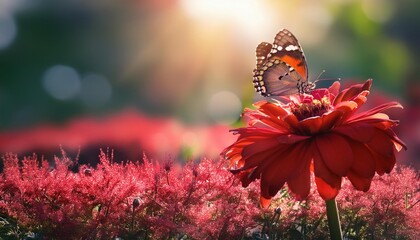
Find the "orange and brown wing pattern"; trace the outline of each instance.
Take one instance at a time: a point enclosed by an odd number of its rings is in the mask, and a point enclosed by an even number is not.
[[[304,55],[303,50],[295,36],[291,32],[286,29],[283,29],[279,32],[278,32],[274,40],[273,48],[271,54],[273,58],[278,58],[292,67],[306,80],[308,79],[308,70],[305,56]]]
[[[264,96],[269,96],[273,95],[278,96],[284,96],[299,93],[305,93],[315,85],[308,82],[308,72],[306,60],[301,47],[296,37],[287,30],[283,28],[276,36],[273,44],[263,42],[258,45],[256,49],[256,67],[254,71],[253,83],[256,91]]]

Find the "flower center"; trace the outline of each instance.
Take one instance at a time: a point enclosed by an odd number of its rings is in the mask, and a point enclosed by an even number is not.
[[[319,99],[314,99],[310,102],[301,103],[297,103],[291,102],[290,109],[291,107],[291,112],[297,117],[299,121],[304,120],[304,119],[316,116],[320,116],[325,113],[329,111],[331,109],[331,105],[328,97],[324,96],[322,99],[318,100]]]

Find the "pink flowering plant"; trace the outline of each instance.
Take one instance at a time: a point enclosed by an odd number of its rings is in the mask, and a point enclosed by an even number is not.
[[[341,226],[343,230],[343,236],[347,239],[415,239],[420,232],[420,215],[419,208],[420,194],[418,190],[420,186],[419,176],[415,170],[407,167],[397,167],[390,175],[374,176],[369,194],[355,191],[349,180],[344,180],[342,188],[337,198],[341,215]],[[329,237],[324,202],[313,188],[305,201],[299,201],[289,194],[287,188],[282,190],[272,201],[272,209],[280,209],[281,214],[277,214],[275,210],[267,213],[265,217],[266,221],[265,234],[271,239],[325,239]]]
[[[137,163],[115,163],[112,153],[100,152],[100,164],[95,167],[81,165],[64,154],[51,163],[33,156],[20,159],[14,154],[8,154],[3,157],[3,171],[0,175],[0,238],[5,239],[21,239],[25,238],[48,239],[109,239],[119,237],[125,239],[316,239],[325,239],[328,235],[327,221],[323,209],[323,202],[313,187],[306,200],[298,202],[285,188],[272,199],[271,207],[264,209],[259,208],[259,181],[251,183],[248,188],[243,188],[240,183],[228,170],[224,160],[215,161],[203,158],[199,163],[190,162],[181,167],[175,160],[151,161],[145,157]],[[413,239],[420,234],[419,221],[419,180],[415,170],[401,166],[391,174],[373,178],[369,194],[362,194],[352,189],[351,182],[344,180],[340,194],[336,197],[341,204],[343,234],[349,239],[363,239],[377,237],[384,239]]]
[[[162,163],[152,163],[145,157],[142,163],[131,163],[121,164],[113,163],[113,157],[101,152],[100,163],[95,169],[87,166],[79,166],[77,172],[69,171],[78,163],[66,157],[55,159],[53,168],[43,159],[39,160],[34,156],[25,158],[20,162],[16,155],[9,154],[4,157],[4,169],[1,175],[0,190],[0,211],[3,217],[2,228],[11,230],[3,233],[2,237],[12,235],[18,239],[30,232],[46,238],[61,239],[108,239],[112,237],[151,239],[179,238],[186,236],[195,239],[216,239],[221,237],[238,236],[245,233],[247,227],[253,224],[259,215],[258,206],[249,195],[256,195],[255,189],[244,191],[221,163],[205,159],[198,164],[188,163],[182,168],[171,162]],[[19,228],[13,227],[13,222],[18,224]]]

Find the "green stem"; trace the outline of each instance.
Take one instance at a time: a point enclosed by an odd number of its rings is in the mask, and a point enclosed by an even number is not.
[[[338,211],[338,210],[335,198],[330,200],[326,200],[326,204],[327,214],[328,224],[330,232],[330,236],[331,240],[342,240],[342,233]]]

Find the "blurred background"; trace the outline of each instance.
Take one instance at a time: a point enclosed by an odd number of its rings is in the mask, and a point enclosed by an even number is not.
[[[112,147],[123,159],[141,158],[143,152],[157,158],[177,157],[192,158],[203,156],[214,157],[236,138],[227,131],[238,121],[242,108],[261,98],[257,96],[252,86],[252,72],[255,62],[255,47],[262,41],[272,42],[276,33],[282,28],[287,28],[296,35],[305,51],[312,81],[323,70],[327,70],[322,78],[341,78],[344,85],[374,78],[372,105],[386,101],[397,100],[403,103],[406,110],[393,114],[401,123],[397,130],[401,138],[407,142],[409,150],[401,155],[401,162],[419,167],[420,145],[420,30],[420,1],[364,0],[283,1],[267,0],[129,0],[123,1],[101,0],[0,0],[0,152],[14,152],[24,155],[34,152],[49,157],[60,153],[60,148],[86,159],[97,156],[100,148]]]

